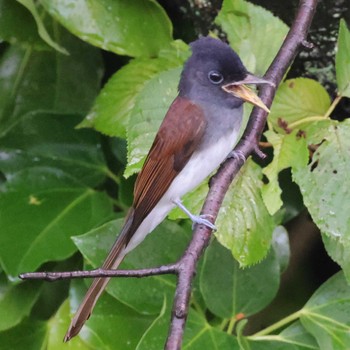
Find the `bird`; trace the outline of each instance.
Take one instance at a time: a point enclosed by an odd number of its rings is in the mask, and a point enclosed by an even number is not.
[[[169,108],[159,128],[152,145],[134,185],[134,199],[123,226],[101,269],[116,269],[127,254],[143,241],[148,234],[163,221],[169,212],[176,206],[183,210],[195,224],[203,224],[214,230],[214,224],[206,217],[193,215],[181,202],[181,198],[196,187],[220,165],[231,152],[237,141],[242,121],[244,102],[248,102],[269,112],[268,108],[246,84],[272,84],[267,80],[257,77],[248,72],[236,52],[227,44],[220,40],[208,36],[200,38],[190,44],[192,54],[186,62],[180,77],[177,96]],[[87,292],[74,317],[65,336],[64,342],[77,335],[90,315],[97,301],[109,281],[109,278],[95,278]]]

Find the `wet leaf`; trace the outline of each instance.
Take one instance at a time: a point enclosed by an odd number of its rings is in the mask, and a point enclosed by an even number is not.
[[[150,0],[101,0],[97,2],[93,0],[41,0],[41,3],[49,13],[71,32],[83,40],[100,48],[114,52],[121,55],[126,55],[134,57],[143,56],[156,56],[161,48],[169,45],[172,39],[172,25],[164,10],[156,1]]]
[[[32,47],[35,49],[50,49],[43,41],[38,34],[36,24],[29,11],[16,1],[10,0],[0,0],[0,40],[16,45],[20,45],[24,47]]]
[[[137,97],[135,101],[135,106],[130,117],[130,122],[127,135],[128,145],[128,164],[124,174],[127,177],[139,171],[141,168],[161,123],[171,103],[176,96],[177,92],[177,86],[180,74],[180,68],[175,68],[170,70],[160,73],[155,76],[146,83],[142,92]]]
[[[350,32],[344,19],[343,18],[340,22],[339,32],[337,45],[336,62],[336,75],[338,87],[338,93],[343,96],[350,97]]]
[[[29,48],[24,49],[14,46],[9,47],[0,58],[0,137],[8,132],[26,115],[30,113],[40,113],[47,112],[65,114],[83,114],[88,111],[98,91],[102,71],[100,54],[94,49],[79,41],[67,33],[61,33],[61,43],[65,45],[70,53],[69,57],[53,51],[34,51]]]
[[[32,15],[36,23],[39,36],[50,46],[59,52],[63,54],[68,55],[68,53],[66,49],[53,40],[47,31],[43,22],[42,18],[39,13],[37,9],[33,0],[15,0],[18,2],[28,9]]]
[[[262,191],[263,200],[270,214],[273,215],[282,207],[283,203],[281,198],[282,190],[279,185],[278,178],[279,173],[283,170],[291,167],[306,166],[309,157],[309,153],[307,147],[307,142],[305,137],[301,136],[295,131],[286,135],[278,134],[271,130],[267,130],[264,134],[268,141],[273,147],[274,156],[272,162],[263,168],[263,172],[267,177],[269,182],[263,186]]]
[[[0,317],[0,332],[11,328],[19,324],[30,313],[31,309],[38,298],[41,290],[41,283],[37,281],[33,282],[33,281],[15,285],[10,283],[6,278],[4,274],[0,274],[0,308],[2,317]]]
[[[261,194],[262,183],[261,178],[261,168],[256,165],[253,161],[248,160],[235,178],[226,194],[217,219],[216,224],[218,230],[215,234],[220,243],[231,251],[235,259],[239,262],[241,266],[248,266],[256,263],[262,260],[266,255],[270,247],[271,240],[274,227],[273,219],[268,212],[262,199]]]
[[[317,290],[307,303],[302,310],[302,314],[300,320],[304,327],[315,337],[320,349],[325,350],[348,349],[350,341],[350,288],[341,271],[332,277]]]
[[[270,12],[261,7],[242,0],[224,0],[221,11],[215,21],[220,25],[227,34],[229,42],[240,57],[249,71],[262,76],[265,72],[275,56],[281,45],[288,31],[288,27],[279,19]]]
[[[179,41],[173,43],[171,48],[162,50],[157,58],[147,58],[141,57],[135,59],[120,69],[114,74],[103,88],[95,101],[91,111],[80,125],[82,127],[92,127],[108,135],[121,137],[125,138],[130,116],[133,114],[133,110],[140,94],[145,94],[144,90],[151,87],[146,83],[161,72],[174,67],[182,66],[185,59],[189,54],[187,45]],[[157,101],[162,103],[163,93],[152,96]]]
[[[315,121],[323,119],[331,104],[329,95],[323,86],[314,80],[305,78],[289,79],[280,85],[273,103],[269,117],[269,121],[276,130],[281,133],[289,133],[295,129],[297,130],[305,128],[309,124],[315,123]]]
[[[212,313],[223,318],[232,318],[239,314],[246,317],[258,312],[271,302],[275,296],[279,287],[280,271],[280,266],[273,250],[260,264],[247,268],[240,268],[238,262],[234,260],[229,250],[220,245],[217,241],[213,241],[206,251],[203,267],[201,271],[200,281],[201,291],[207,306]],[[261,282],[260,276],[264,276],[264,283]]]
[[[310,164],[293,169],[293,178],[300,187],[304,202],[310,213],[314,221],[325,236],[326,247],[331,257],[344,268],[347,278],[350,278],[350,268],[347,250],[348,252],[350,245],[350,223],[348,215],[350,211],[350,184],[348,175],[350,172],[350,140],[348,135],[350,134],[350,123],[348,119],[341,123],[334,121],[329,121],[327,124],[315,125],[312,134],[310,131],[310,140],[319,140],[321,143],[313,155]]]

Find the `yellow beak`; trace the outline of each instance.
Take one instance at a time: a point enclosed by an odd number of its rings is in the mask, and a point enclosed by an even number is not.
[[[255,92],[244,84],[268,84],[272,86],[276,86],[272,82],[259,78],[250,74],[248,74],[245,79],[240,81],[227,84],[221,87],[223,90],[243,100],[263,109],[268,113],[271,111],[267,107],[258,96]]]

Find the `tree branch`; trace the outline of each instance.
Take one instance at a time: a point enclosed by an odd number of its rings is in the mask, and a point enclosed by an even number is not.
[[[188,313],[191,293],[191,285],[195,274],[197,263],[203,252],[210,242],[212,233],[210,229],[202,225],[196,225],[193,233],[193,237],[181,259],[175,263],[154,268],[134,270],[106,270],[98,269],[90,271],[55,272],[27,273],[19,276],[23,279],[42,279],[50,281],[54,281],[62,279],[102,277],[142,277],[166,274],[176,274],[178,277],[168,336],[165,346],[165,350],[177,350],[181,349],[183,334]],[[232,181],[249,156],[254,153],[263,158],[264,154],[259,148],[259,141],[267,119],[267,113],[259,108],[255,108],[252,113],[245,132],[235,149],[235,153],[242,156],[227,159],[212,178],[210,182],[210,189],[200,214],[207,214],[215,220],[217,216],[225,195]],[[266,74],[265,78],[278,85],[297,54],[301,46],[310,46],[306,39],[309,28],[317,6],[317,0],[301,0],[295,20],[284,42]],[[275,95],[275,88],[265,84],[260,93],[260,97],[269,108]]]
[[[168,336],[165,347],[166,350],[179,350],[181,347],[184,329],[188,312],[191,289],[191,285],[197,263],[203,251],[210,242],[211,234],[211,230],[206,227],[200,226],[196,226],[193,234],[193,238],[181,260],[183,269],[179,271],[179,275],[171,319],[171,323]],[[272,81],[277,87],[289,67],[297,54],[301,45],[306,42],[306,37],[314,15],[317,5],[317,0],[301,0],[296,17],[288,34],[277,55],[273,61],[265,76],[266,79]],[[210,189],[202,209],[201,214],[208,214],[212,216],[216,219],[224,197],[233,179],[237,174],[244,163],[240,157],[233,157],[224,162],[216,174],[211,180],[210,185]],[[235,151],[244,155],[246,159],[252,154],[256,153],[260,154],[258,143],[264,128],[267,118],[266,112],[258,108],[254,108],[249,121],[245,132]],[[265,84],[261,91],[260,96],[267,106],[270,107],[275,94],[275,88]]]

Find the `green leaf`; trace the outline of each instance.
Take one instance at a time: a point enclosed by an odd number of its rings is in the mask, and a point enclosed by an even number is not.
[[[4,274],[0,274],[0,310],[3,317],[0,317],[0,332],[13,327],[20,323],[26,316],[28,316],[34,304],[38,298],[41,290],[40,285],[36,282],[27,281],[29,282],[14,285],[9,283]]]
[[[309,145],[318,146],[323,142],[323,140],[329,136],[329,128],[333,127],[335,121],[329,118],[325,119],[324,119],[310,123],[304,128],[305,132],[305,136]],[[301,166],[303,164],[297,164],[297,166]]]
[[[346,277],[349,282],[350,280],[350,251],[348,242],[338,238],[326,235],[322,235],[322,240],[325,246],[325,248],[330,257],[341,266]]]
[[[136,345],[155,317],[152,317],[140,314],[120,303],[109,295],[103,295],[99,300],[94,310],[92,315],[84,327],[79,334],[79,338],[91,349],[107,350],[109,349],[118,350],[135,349]],[[75,311],[78,307],[81,300],[85,292],[83,281],[74,281],[71,286],[69,302],[70,301],[71,310]],[[59,335],[62,339],[68,327],[68,321],[62,328],[61,326]],[[67,320],[68,315],[64,315],[65,319]],[[74,338],[72,342],[74,345]]]
[[[251,350],[268,350],[272,349],[277,350],[319,350],[319,348],[314,337],[304,328],[300,321],[297,321],[292,324],[283,330],[280,334],[255,337],[255,336],[250,337],[250,342]]]
[[[350,288],[346,281],[341,271],[332,277],[317,290],[301,311],[301,316],[300,320],[303,325],[316,339],[320,349],[324,350],[341,349],[345,350],[349,348],[350,340]]]
[[[331,103],[330,98],[325,88],[316,81],[305,78],[298,78],[288,80],[283,83],[279,87],[269,115],[269,121],[275,129],[282,133],[289,133],[294,129],[299,129],[303,127],[300,125],[307,125],[323,119],[329,108]]]
[[[70,52],[69,56],[62,55],[52,51],[38,52],[29,48],[23,49],[14,46],[8,48],[2,56],[0,62],[0,136],[4,135],[20,121],[27,113],[49,112],[65,114],[85,114],[88,110],[99,89],[102,64],[100,54],[92,48],[64,32],[58,31],[60,35],[60,43],[64,44]]]
[[[98,141],[98,135],[89,130],[74,131],[77,117],[39,114],[25,117],[0,142],[1,153],[0,162],[2,173],[6,180],[2,186],[0,205],[1,214],[0,221],[2,229],[0,233],[0,260],[3,267],[12,277],[23,271],[34,270],[44,262],[66,258],[76,250],[70,238],[71,235],[83,233],[113,217],[112,204],[106,193],[99,193],[92,189],[106,179],[106,169]]]
[[[336,75],[338,87],[338,91],[339,95],[349,97],[350,99],[350,32],[346,24],[345,20],[342,19],[340,22],[338,40],[337,44],[336,63]]]
[[[167,302],[166,298],[164,298],[163,306],[159,314],[153,321],[151,325],[143,335],[135,350],[156,350],[160,349],[164,346],[168,331],[169,327],[170,312],[170,308]]]
[[[277,259],[279,263],[281,273],[286,270],[288,266],[290,258],[290,251],[289,238],[288,233],[285,227],[281,226],[278,226],[274,229],[273,234],[272,243],[272,247],[275,253]]]
[[[16,1],[10,0],[0,0],[0,41],[5,41],[11,44],[16,45],[20,44],[21,46],[32,47],[35,49],[48,49],[48,46],[42,40],[38,34],[36,24],[29,11]]]
[[[183,253],[188,242],[190,232],[183,229],[174,223],[165,221],[159,226],[143,241],[141,245],[127,255],[120,268],[125,269],[129,269],[144,268],[172,263],[178,259]],[[119,278],[110,282],[106,290],[120,301],[125,304],[142,313],[157,314],[161,308],[163,303],[164,295],[168,295],[172,297],[175,290],[176,281],[174,276],[160,275],[162,276],[150,277],[145,279]],[[110,222],[82,236],[74,237],[74,242],[84,256],[94,267],[101,266],[108,252],[120,231],[123,221],[121,218]],[[100,243],[96,247],[96,242]]]
[[[43,40],[50,46],[59,52],[67,55],[68,53],[66,49],[61,46],[51,38],[45,27],[42,19],[35,5],[33,0],[15,0],[18,2],[28,9],[31,13],[36,23],[38,31],[38,33]]]
[[[274,156],[272,161],[268,166],[263,169],[263,173],[267,176],[269,182],[263,186],[262,191],[263,200],[270,214],[273,215],[282,207],[283,203],[281,199],[281,195],[282,191],[279,185],[278,178],[279,173],[283,170],[290,167],[306,166],[309,157],[309,153],[307,147],[307,143],[305,137],[301,136],[295,131],[286,135],[278,134],[271,130],[269,130],[264,133],[269,143],[273,144]]]
[[[74,126],[80,119],[72,116],[39,114],[25,116],[18,125],[12,129],[8,135],[0,140],[1,155],[0,156],[0,164],[1,170],[5,176],[10,179],[17,173],[21,173],[25,170],[29,172],[33,169],[46,167],[44,168],[58,169],[70,175],[76,183],[73,187],[76,187],[78,183],[82,186],[95,187],[105,180],[105,178],[109,171],[105,163],[99,141],[99,135],[89,130],[74,130]]]
[[[48,12],[70,31],[83,40],[100,48],[114,52],[121,55],[126,55],[134,57],[141,56],[156,56],[161,48],[168,46],[172,39],[172,25],[163,8],[155,0],[102,0],[97,2],[93,0],[41,0],[41,2]]]
[[[278,177],[279,185],[282,189],[282,194],[283,206],[280,211],[275,214],[274,218],[276,223],[286,223],[299,215],[305,208],[299,186],[293,181],[292,176],[292,172],[291,167],[281,172]]]
[[[78,183],[82,186],[94,187],[103,182],[108,171],[99,142],[99,135],[89,130],[77,130],[73,128],[79,120],[79,118],[71,116],[40,114],[24,116],[19,123],[4,137],[0,139],[0,167],[2,172],[6,178],[11,179],[15,174],[23,172],[25,170],[29,172],[33,169],[42,168],[59,169],[74,178],[76,182],[73,187],[76,187]]]
[[[237,51],[248,70],[262,76],[265,72],[275,56],[281,45],[288,31],[288,27],[279,19],[270,12],[258,6],[242,0],[224,0],[222,8],[215,22],[220,25],[227,34],[229,41],[233,48]]]
[[[240,348],[240,350],[251,350],[247,339],[243,334],[245,328],[248,322],[248,319],[245,318],[241,319],[239,318],[235,325],[235,331],[237,334],[237,338]]]
[[[143,90],[137,97],[135,101],[135,106],[130,117],[127,135],[128,143],[128,164],[124,175],[127,177],[139,171],[150,148],[155,137],[157,131],[172,101],[176,97],[177,91],[177,85],[180,74],[180,68],[175,68],[156,75],[146,83]]]
[[[326,236],[326,247],[331,255],[345,270],[345,274],[350,278],[349,260],[347,252],[350,247],[350,223],[348,215],[350,211],[350,182],[349,178],[350,168],[349,154],[350,144],[349,133],[350,135],[350,121],[346,120],[341,123],[335,121],[331,121],[314,126],[313,135],[310,135],[310,139],[318,140],[322,142],[313,155],[310,164],[306,167],[299,167],[293,170],[293,176],[295,180],[300,187],[304,201],[314,221],[320,229],[322,233]]]
[[[202,315],[191,308],[189,312],[189,316],[187,322],[183,340],[182,349],[191,350],[211,349],[230,350],[238,350],[239,348],[237,341],[234,337],[210,325]],[[170,308],[168,305],[164,305],[163,309],[142,338],[136,349],[139,350],[157,350],[163,348],[166,340],[169,326],[170,312]]]
[[[3,229],[0,238],[3,245],[0,249],[1,260],[8,272],[15,274],[24,270],[31,270],[39,266],[42,262],[54,259],[60,259],[68,256],[74,252],[74,247],[70,240],[70,235],[76,233],[75,225],[80,226],[78,232],[84,232],[84,225],[87,230],[112,216],[112,208],[110,200],[104,195],[93,191],[81,185],[69,175],[54,167],[47,164],[39,158],[33,158],[32,165],[28,154],[17,157],[15,153],[7,153],[13,163],[19,161],[19,166],[24,166],[23,170],[8,174],[10,180],[6,185],[6,192],[2,196],[0,205],[5,216],[0,219]],[[93,215],[86,220],[84,211],[93,211]],[[78,219],[74,218],[74,214],[78,215]],[[66,159],[66,163],[73,159]],[[77,222],[82,221],[82,226]],[[36,159],[39,164],[35,164]],[[57,246],[54,245],[57,240]]]
[[[296,321],[281,332],[277,337],[280,338],[277,340],[283,342],[286,344],[291,344],[295,345],[299,350],[304,348],[309,349],[313,349],[318,350],[317,344],[315,338],[308,332],[306,330],[303,326],[300,321]]]
[[[47,167],[40,167],[29,170],[24,170],[16,175],[8,182],[6,193],[1,194],[0,209],[2,214],[0,218],[1,231],[0,238],[0,262],[7,274],[14,277],[21,272],[34,270],[47,261],[64,259],[73,254],[76,249],[71,240],[71,236],[88,231],[112,217],[112,209],[111,200],[103,193],[99,193],[89,188],[81,186],[67,174],[58,169]]]
[[[279,286],[280,265],[273,250],[260,264],[247,268],[241,269],[238,263],[234,260],[230,251],[220,245],[217,241],[213,241],[206,251],[203,266],[201,273],[200,288],[207,306],[214,314],[222,318],[231,318],[239,314],[243,314],[249,316],[256,313],[261,310],[272,301],[276,294]],[[260,277],[264,275],[264,282],[262,283]]]
[[[0,345],[0,350],[7,350],[22,349],[31,350],[46,349],[46,322],[28,319],[23,322],[16,327],[14,327],[6,331],[0,333],[1,340]]]
[[[237,341],[235,337],[224,332],[217,328],[213,327],[208,323],[203,314],[201,314],[192,309],[191,308],[189,315],[184,335],[183,345],[183,349],[196,350],[209,349],[232,350],[238,350],[239,346]]]
[[[218,230],[215,234],[220,243],[231,251],[235,259],[239,262],[241,266],[247,266],[256,263],[264,258],[269,249],[274,225],[273,219],[268,212],[262,199],[261,194],[262,183],[261,178],[261,168],[252,161],[248,160],[234,180],[226,194],[216,222]]]
[[[177,42],[173,42],[172,48],[162,50],[157,58],[147,58],[141,57],[133,60],[115,73],[103,88],[95,101],[94,105],[88,115],[80,125],[82,127],[93,127],[99,131],[112,136],[125,137],[127,126],[138,96],[144,89],[148,81],[157,74],[165,70],[175,67],[181,66],[188,55],[188,46],[178,40]],[[162,95],[152,96],[162,102]]]

